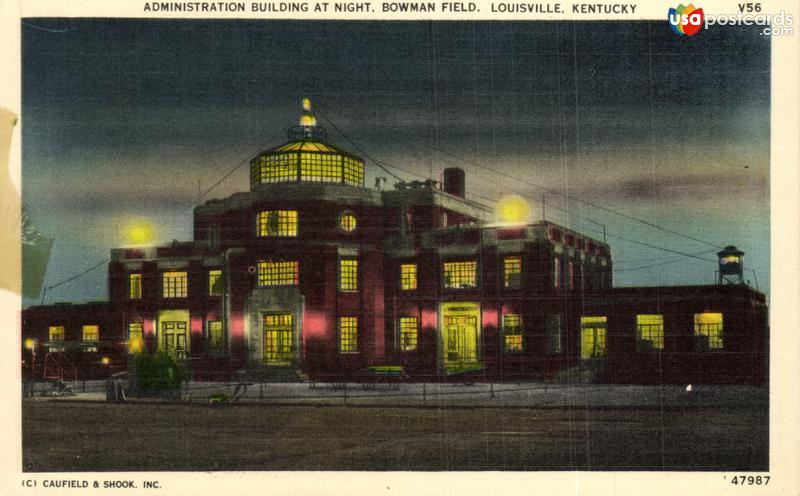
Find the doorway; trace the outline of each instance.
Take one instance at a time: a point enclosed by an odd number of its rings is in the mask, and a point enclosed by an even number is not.
[[[586,360],[598,358],[604,358],[606,355],[606,341],[607,319],[605,316],[583,316],[581,319],[581,359]]]
[[[263,315],[264,343],[264,350],[263,357],[265,365],[288,366],[294,364],[294,348],[293,315],[290,313],[275,313]]]
[[[162,334],[163,344],[162,349],[168,354],[179,360],[186,359],[188,351],[187,342],[187,323],[184,321],[164,321],[162,324]]]
[[[168,354],[177,360],[184,360],[189,358],[190,351],[189,326],[190,315],[188,310],[163,310],[158,312],[158,330],[159,334],[157,338],[158,349]]]
[[[446,303],[441,305],[441,356],[446,374],[472,371],[482,368],[480,357],[480,328],[479,324],[480,310],[477,303]]]

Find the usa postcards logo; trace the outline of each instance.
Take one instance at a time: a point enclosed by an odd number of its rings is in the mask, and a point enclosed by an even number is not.
[[[693,36],[698,33],[704,22],[704,14],[702,9],[696,9],[691,3],[687,6],[681,4],[676,8],[670,8],[668,14],[669,23],[673,31],[680,36]]]

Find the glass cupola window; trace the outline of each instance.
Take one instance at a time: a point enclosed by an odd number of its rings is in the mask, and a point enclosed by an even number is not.
[[[325,142],[325,129],[318,125],[315,117],[311,112],[311,102],[304,98],[303,105],[304,111],[300,119],[300,125],[288,129],[289,141],[285,144],[260,153],[250,161],[251,188],[259,184],[294,182],[311,182],[338,183],[364,187],[364,160]]]

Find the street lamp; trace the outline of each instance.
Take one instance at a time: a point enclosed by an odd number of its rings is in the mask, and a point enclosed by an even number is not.
[[[32,338],[28,338],[25,342],[25,348],[31,351],[31,374],[33,378],[35,372],[35,368],[36,348],[39,340]]]
[[[109,368],[110,362],[110,358],[107,356],[103,356],[100,361],[106,371],[104,375],[107,379],[110,375],[110,366]]]
[[[35,380],[35,368],[36,348],[38,343],[38,339],[33,338],[26,339],[24,344],[26,349],[30,350],[31,354],[31,388],[30,392],[32,398],[34,391],[33,384]]]

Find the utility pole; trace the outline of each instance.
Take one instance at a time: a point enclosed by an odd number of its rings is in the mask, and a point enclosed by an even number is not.
[[[546,219],[546,194],[542,194],[542,220],[545,221]]]

